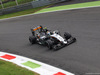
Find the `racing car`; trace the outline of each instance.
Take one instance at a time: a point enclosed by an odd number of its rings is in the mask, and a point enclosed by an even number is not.
[[[63,38],[58,30],[52,31],[47,29],[46,26],[44,29],[42,26],[38,26],[36,27],[31,29],[32,34],[33,35],[29,36],[29,40],[31,44],[37,44],[47,46],[51,51],[51,49],[56,50],[60,49],[75,42],[76,40],[76,38],[72,36],[70,36],[72,35],[66,32],[65,31],[64,36]]]

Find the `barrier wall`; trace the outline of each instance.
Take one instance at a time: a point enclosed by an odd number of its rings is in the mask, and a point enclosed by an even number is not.
[[[10,7],[11,8],[0,9],[0,15],[2,15],[16,12],[24,10],[38,7],[48,5],[54,3],[56,3],[66,1],[70,1],[68,0],[36,0],[38,1],[34,1],[27,3],[16,6]]]

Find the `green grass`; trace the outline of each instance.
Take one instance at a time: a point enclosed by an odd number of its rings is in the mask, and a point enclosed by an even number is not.
[[[21,4],[33,1],[36,1],[34,0],[17,0],[19,5],[20,4]]]
[[[1,3],[0,5],[0,9],[2,9]]]
[[[24,68],[18,66],[10,62],[5,61],[1,60],[0,61],[0,75],[40,75],[38,74],[37,74],[31,71]]]
[[[22,11],[14,13],[3,15],[0,16],[0,19],[8,18],[13,17],[24,15],[29,14],[31,14],[44,8],[49,7],[47,6],[41,6],[43,7],[39,7],[35,8]]]
[[[14,1],[12,1],[10,2],[2,4],[4,5],[4,8],[11,7],[11,6],[15,6],[16,4],[16,2]]]
[[[16,6],[17,5],[15,1],[11,1],[3,4],[4,8],[11,7],[12,6]],[[18,4],[21,4],[33,1],[36,1],[34,0],[17,0]],[[1,4],[0,5],[0,9],[2,9]]]
[[[100,1],[92,1],[94,2],[89,2],[83,3],[73,4],[61,6],[49,8],[44,9],[37,12],[35,13],[40,13],[53,11],[65,10],[69,9],[80,8],[87,7],[96,6],[100,6]]]

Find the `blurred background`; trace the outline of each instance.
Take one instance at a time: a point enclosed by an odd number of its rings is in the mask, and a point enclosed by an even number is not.
[[[15,6],[21,4],[28,3],[26,2],[36,1],[34,0],[0,0],[0,9],[7,8],[8,7]]]

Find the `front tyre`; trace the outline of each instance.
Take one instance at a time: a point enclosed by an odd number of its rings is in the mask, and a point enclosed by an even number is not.
[[[29,36],[29,40],[31,44],[35,44],[36,42],[36,37],[34,36]]]
[[[67,40],[71,38],[72,37],[71,34],[70,34],[66,32],[64,34],[64,38]]]

